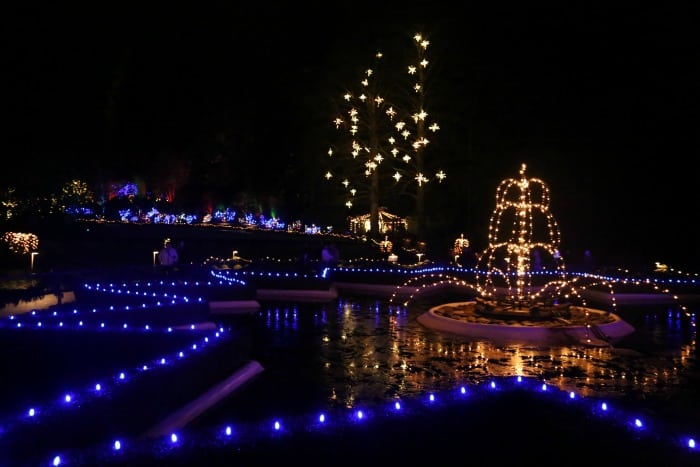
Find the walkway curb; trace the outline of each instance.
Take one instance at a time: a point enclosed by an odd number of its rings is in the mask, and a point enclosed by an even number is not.
[[[265,369],[255,360],[249,362],[225,380],[213,387],[196,399],[175,412],[153,427],[146,432],[143,437],[153,438],[163,436],[169,434],[173,431],[181,428],[228,395]]]

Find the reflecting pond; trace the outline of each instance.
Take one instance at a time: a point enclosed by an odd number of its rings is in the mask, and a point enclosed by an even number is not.
[[[259,417],[261,413],[278,414],[297,413],[325,407],[353,407],[420,395],[427,392],[453,388],[458,385],[483,382],[494,376],[523,375],[587,396],[623,397],[629,399],[668,398],[682,392],[698,378],[696,330],[693,320],[675,306],[659,305],[620,307],[615,313],[635,327],[635,332],[610,347],[564,346],[542,346],[512,343],[506,344],[442,333],[423,327],[415,318],[439,302],[439,297],[418,301],[406,307],[364,297],[342,298],[330,303],[319,304],[272,302],[264,303],[254,316],[230,316],[222,324],[231,328],[235,337],[227,345],[235,346],[239,354],[243,345],[250,358],[259,362],[266,370],[197,423],[208,423],[243,416]]]

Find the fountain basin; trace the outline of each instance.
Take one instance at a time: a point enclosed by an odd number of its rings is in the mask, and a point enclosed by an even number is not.
[[[570,306],[571,316],[567,319],[558,317],[547,320],[529,320],[522,316],[517,317],[492,315],[484,315],[477,312],[477,301],[468,301],[442,304],[432,308],[418,317],[417,321],[427,328],[460,336],[504,342],[521,342],[531,344],[554,345],[563,345],[610,346],[620,339],[634,332],[635,328],[615,314],[592,308],[576,306]]]

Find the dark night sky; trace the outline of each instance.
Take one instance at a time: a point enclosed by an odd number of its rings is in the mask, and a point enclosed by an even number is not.
[[[435,63],[432,110],[442,129],[434,142],[448,174],[444,189],[452,198],[443,204],[466,219],[454,221],[455,232],[476,238],[485,233],[498,181],[516,176],[520,163],[528,163],[528,175],[541,178],[550,185],[553,207],[564,241],[575,251],[586,248],[609,258],[618,250],[622,259],[634,255],[697,271],[698,251],[695,231],[698,142],[696,127],[698,74],[697,7],[691,2],[666,2],[662,7],[580,5],[497,7],[455,2],[426,2],[421,9],[392,2],[359,3],[306,7],[304,2],[244,2],[198,2],[193,5],[95,2],[95,6],[42,5],[17,9],[3,18],[4,42],[3,66],[4,158],[16,164],[3,170],[2,186],[19,182],[38,184],[79,173],[149,177],[160,155],[191,151],[226,133],[242,156],[238,162],[242,179],[264,184],[288,165],[314,170],[314,161],[325,154],[330,120],[329,102],[344,85],[353,85],[377,47],[384,51],[407,47],[413,32],[422,31],[430,40],[429,56]]]

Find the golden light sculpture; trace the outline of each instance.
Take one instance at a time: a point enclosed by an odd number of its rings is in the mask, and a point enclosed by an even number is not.
[[[453,248],[453,256],[458,256],[462,254],[464,249],[464,248],[468,248],[470,243],[468,239],[464,237],[464,234],[460,234],[460,237],[455,240]]]
[[[550,209],[550,194],[548,186],[539,178],[527,178],[526,173],[526,164],[522,163],[519,172],[519,178],[509,178],[502,181],[496,190],[496,207],[489,221],[488,234],[488,246],[479,256],[477,264],[477,281],[480,293],[484,296],[524,306],[541,299],[544,292],[554,289],[558,289],[566,283],[566,272],[563,258],[559,255],[560,235],[557,222]]]

